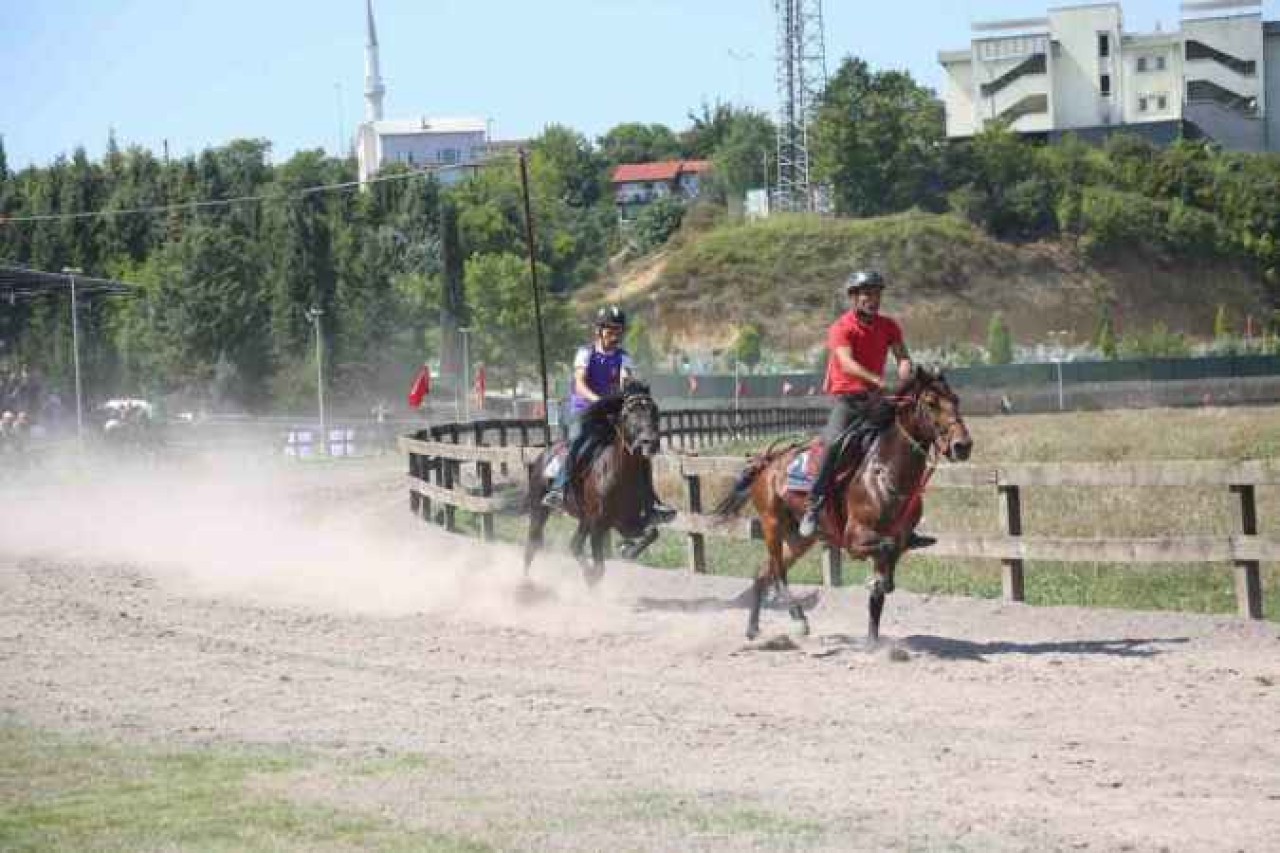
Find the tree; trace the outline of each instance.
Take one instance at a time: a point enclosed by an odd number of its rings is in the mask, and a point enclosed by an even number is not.
[[[749,110],[734,112],[730,128],[710,154],[714,164],[714,177],[728,193],[741,196],[749,189],[768,187],[770,183],[769,163],[773,160],[776,143],[776,126],[766,115]]]
[[[651,371],[657,364],[657,355],[648,324],[643,317],[633,315],[627,335],[625,345],[637,366],[642,373]]]
[[[931,90],[919,85],[907,72],[872,72],[864,60],[848,57],[830,80],[820,99],[814,133],[815,173],[818,180],[832,184],[837,212],[848,215],[863,216],[904,210],[916,205],[930,206],[936,203],[931,188],[937,180],[945,128],[944,109]]]
[[[512,253],[473,255],[466,263],[465,274],[466,294],[472,317],[473,339],[472,359],[482,359],[499,377],[511,381],[536,377],[538,365],[538,337],[527,261]],[[565,362],[569,357],[573,339],[573,321],[566,301],[548,293],[542,300],[542,316],[549,362]],[[545,281],[545,270],[539,269],[540,283]]]
[[[531,178],[548,195],[572,207],[589,207],[603,199],[605,184],[605,162],[592,148],[585,136],[562,125],[550,125],[531,143],[532,155],[530,168]]]
[[[615,126],[598,139],[601,154],[609,165],[614,166],[625,163],[653,162],[681,157],[681,146],[674,133],[663,124],[623,123]]]
[[[1231,337],[1231,328],[1227,308],[1225,304],[1219,304],[1216,311],[1214,323],[1214,335],[1215,341],[1220,343],[1225,341]]]
[[[763,353],[763,336],[759,327],[753,324],[747,324],[739,330],[732,346],[731,350],[735,359],[750,369],[754,369],[761,361]]]
[[[1118,357],[1118,345],[1111,308],[1109,305],[1104,307],[1095,338],[1095,345],[1105,359],[1113,360]]]
[[[678,199],[671,196],[666,196],[656,200],[645,206],[637,217],[635,225],[636,241],[641,252],[645,252],[665,244],[680,226],[685,210],[685,204]]]
[[[987,343],[987,359],[989,364],[996,365],[1004,365],[1011,364],[1013,360],[1013,350],[1011,334],[1001,312],[997,311],[992,317],[988,326]]]

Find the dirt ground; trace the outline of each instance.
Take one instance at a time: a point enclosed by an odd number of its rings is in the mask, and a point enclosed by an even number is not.
[[[742,581],[611,564],[601,589],[588,594],[565,555],[548,555],[535,566],[536,594],[521,593],[518,553],[508,545],[486,548],[423,526],[410,517],[395,462],[285,470],[248,464],[229,470],[118,476],[0,490],[0,720],[107,740],[193,746],[285,746],[331,756],[411,757],[398,772],[368,776],[311,772],[292,778],[286,795],[522,850],[644,850],[1266,851],[1280,849],[1280,627],[1223,617],[1050,608],[894,593],[884,615],[889,644],[874,650],[862,643],[866,599],[861,589],[809,590],[814,636],[790,644],[786,611],[766,612],[764,646],[743,645]]]

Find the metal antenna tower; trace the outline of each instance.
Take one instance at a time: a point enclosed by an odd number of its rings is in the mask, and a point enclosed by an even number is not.
[[[814,212],[823,206],[810,182],[810,124],[827,80],[826,72],[822,0],[773,0],[777,30],[776,71],[778,97],[776,182],[773,189],[773,210]]]

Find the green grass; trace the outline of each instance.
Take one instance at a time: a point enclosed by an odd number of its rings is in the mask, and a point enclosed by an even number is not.
[[[382,819],[299,804],[264,792],[269,781],[286,779],[310,762],[297,756],[241,750],[168,750],[83,743],[13,726],[0,727],[0,851],[113,851],[170,850],[251,853],[258,851],[424,851],[428,853],[479,853],[492,849],[481,843],[408,829]]]
[[[976,446],[975,464],[1141,460],[1274,458],[1280,456],[1280,406],[1222,409],[1124,411],[970,419]],[[1143,537],[1232,534],[1239,522],[1236,498],[1224,487],[1138,489],[1104,488],[1036,488],[1023,490],[1024,536]],[[1024,566],[1027,603],[1234,614],[1237,608],[1232,567],[1224,564],[1141,564],[1029,562]],[[1001,595],[1000,565],[997,561],[941,559],[924,552],[907,557],[898,568],[899,587],[914,592],[996,598]],[[994,489],[932,489],[926,498],[926,520],[930,530],[996,535],[1001,533]],[[765,558],[761,543],[707,537],[707,562],[711,574],[751,577]],[[682,570],[687,564],[686,539],[678,534],[664,534],[640,559],[644,565]],[[1256,492],[1262,535],[1279,536],[1280,488],[1260,487]],[[1264,611],[1268,619],[1280,621],[1280,564],[1263,564]],[[798,583],[821,583],[820,549],[814,549],[792,569],[791,579]],[[703,479],[703,502],[708,508],[728,489],[732,478]],[[507,517],[497,524],[500,538],[521,542],[526,521]],[[572,529],[564,519],[553,519],[548,532],[552,547],[565,547]],[[738,456],[770,442],[727,444],[702,455]],[[844,583],[861,583],[867,564],[845,562]],[[675,480],[659,484],[664,495],[681,505],[683,483]],[[470,522],[459,512],[464,530]]]

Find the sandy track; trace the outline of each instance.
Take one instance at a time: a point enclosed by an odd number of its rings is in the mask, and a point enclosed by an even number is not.
[[[9,721],[106,737],[184,744],[287,744],[334,758],[414,754],[422,764],[377,778],[315,772],[290,780],[289,796],[380,812],[409,825],[462,833],[514,850],[1275,850],[1280,833],[1280,629],[1226,618],[1033,607],[896,593],[889,599],[884,628],[898,654],[864,648],[865,596],[858,590],[815,592],[814,637],[786,651],[743,650],[740,581],[610,565],[602,590],[587,595],[564,558],[539,564],[540,598],[521,597],[514,549],[482,548],[413,523],[391,484],[345,484],[368,510],[352,521],[281,510],[280,485],[257,482],[172,505],[163,482],[113,490],[94,519],[62,523],[58,537],[45,527],[42,496],[32,496],[0,539],[0,711]],[[785,612],[765,613],[766,636],[786,630]]]

